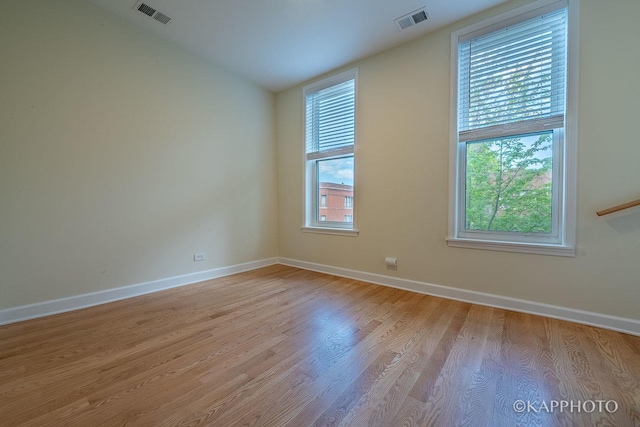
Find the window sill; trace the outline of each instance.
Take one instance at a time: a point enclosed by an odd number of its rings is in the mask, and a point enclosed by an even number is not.
[[[322,227],[318,227],[304,226],[300,228],[302,232],[320,234],[338,235],[355,237],[359,235],[359,230],[355,229],[328,228]]]
[[[509,242],[470,239],[454,238],[450,237],[446,239],[449,247],[456,247],[476,249],[509,252],[525,253],[571,257],[575,257],[576,253],[574,246],[560,245],[527,243]]]

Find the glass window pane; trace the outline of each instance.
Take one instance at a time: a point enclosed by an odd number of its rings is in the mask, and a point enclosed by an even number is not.
[[[353,221],[353,189],[354,161],[353,156],[325,160],[317,160],[317,188],[316,194],[321,195],[317,205],[316,220],[331,222],[349,223]],[[347,207],[346,200],[350,200]]]
[[[549,131],[531,135],[523,135],[485,141],[466,143],[465,215],[465,226],[467,230],[531,233],[552,233],[552,170],[553,166],[552,155],[553,132]]]

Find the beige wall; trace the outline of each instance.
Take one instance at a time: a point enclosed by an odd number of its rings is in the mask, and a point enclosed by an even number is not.
[[[582,0],[580,12],[580,78],[578,212],[578,255],[574,258],[498,252],[447,247],[446,242],[448,220],[450,44],[450,32],[490,16],[486,13],[344,68],[359,66],[358,125],[356,172],[356,212],[360,236],[354,237],[301,233],[303,182],[302,149],[303,132],[302,85],[278,94],[276,99],[279,221],[279,255],[283,257],[534,301],[640,320],[640,211],[636,209],[609,217],[597,218],[594,211],[640,197],[639,171],[640,147],[640,84],[636,78],[640,73],[640,26],[640,3],[636,0]],[[384,256],[397,256],[399,261],[398,271],[386,270]],[[528,2],[518,1],[497,9],[502,11]]]
[[[276,171],[274,121],[274,95],[122,21],[86,0],[3,0],[0,6],[0,298],[0,309],[128,285],[277,256]],[[207,261],[193,263],[193,253],[206,251]]]

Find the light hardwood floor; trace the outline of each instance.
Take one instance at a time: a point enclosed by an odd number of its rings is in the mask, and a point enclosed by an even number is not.
[[[524,314],[452,301],[278,265],[242,274],[77,311],[0,327],[0,426],[108,426],[233,425],[300,426],[323,425],[362,426],[640,426],[640,337]],[[565,399],[572,408],[552,407]],[[517,412],[517,401],[524,401],[524,412]]]

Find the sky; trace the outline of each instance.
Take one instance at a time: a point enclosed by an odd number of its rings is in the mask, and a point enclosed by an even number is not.
[[[319,182],[329,182],[348,185],[353,185],[354,171],[354,161],[353,157],[349,157],[345,158],[342,158],[319,161]]]

